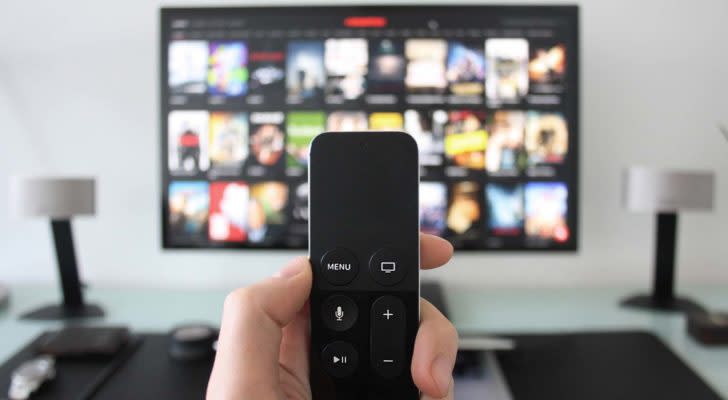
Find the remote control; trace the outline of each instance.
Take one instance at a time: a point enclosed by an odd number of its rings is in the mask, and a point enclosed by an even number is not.
[[[410,373],[414,343],[419,323],[419,226],[418,203],[419,173],[417,145],[411,136],[402,132],[328,132],[320,134],[313,140],[310,151],[309,173],[309,253],[314,278],[310,300],[311,349],[310,362],[313,399],[378,399],[416,400],[420,396]]]

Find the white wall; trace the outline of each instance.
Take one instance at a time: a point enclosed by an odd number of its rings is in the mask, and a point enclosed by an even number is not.
[[[162,252],[159,239],[158,130],[157,3],[149,0],[105,1],[62,1],[5,2],[0,11],[0,280],[15,282],[55,280],[48,229],[44,221],[11,220],[7,215],[7,176],[19,173],[87,174],[99,177],[99,216],[77,222],[76,238],[84,276],[91,284],[200,287],[229,286],[246,283],[272,273],[295,252]],[[621,167],[635,164],[720,170],[717,209],[713,214],[686,215],[681,221],[679,256],[681,283],[728,283],[728,208],[728,145],[717,132],[716,121],[728,121],[728,22],[728,3],[724,0],[673,1],[585,0],[581,3],[581,81],[582,107],[581,152],[581,251],[572,255],[458,255],[447,269],[434,274],[447,282],[478,283],[503,286],[648,285],[652,250],[652,218],[625,214],[619,207],[619,180]]]

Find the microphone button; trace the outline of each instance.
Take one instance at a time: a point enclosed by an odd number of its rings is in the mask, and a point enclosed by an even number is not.
[[[342,295],[333,295],[324,300],[321,312],[321,316],[326,327],[332,330],[340,332],[350,329],[354,324],[358,317],[358,308],[355,302],[350,297]]]

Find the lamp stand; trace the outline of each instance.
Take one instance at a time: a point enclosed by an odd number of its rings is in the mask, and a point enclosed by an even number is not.
[[[37,320],[54,320],[76,318],[100,317],[105,314],[99,306],[85,303],[78,271],[70,221],[69,219],[53,219],[51,225],[63,296],[63,304],[45,306],[21,315],[20,319]]]
[[[659,213],[657,217],[655,267],[653,278],[653,289],[651,294],[642,294],[629,297],[621,301],[621,306],[646,310],[693,313],[702,313],[706,311],[703,306],[688,298],[676,297],[674,289],[675,275],[675,262],[677,235],[677,213]]]

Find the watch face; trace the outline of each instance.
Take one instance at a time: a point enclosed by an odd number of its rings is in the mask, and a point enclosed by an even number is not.
[[[178,328],[173,331],[173,337],[177,340],[181,342],[187,342],[200,340],[207,339],[214,336],[215,332],[214,328],[204,325],[190,325],[184,326]]]
[[[49,369],[52,365],[52,360],[48,361],[47,357],[44,357],[31,360],[21,365],[17,372],[17,376],[23,379],[30,380],[36,380],[45,378],[47,376]]]
[[[49,356],[42,356],[25,362],[14,371],[9,392],[10,399],[27,399],[31,393],[37,389],[44,381],[54,378],[55,374],[55,362],[53,358]]]

